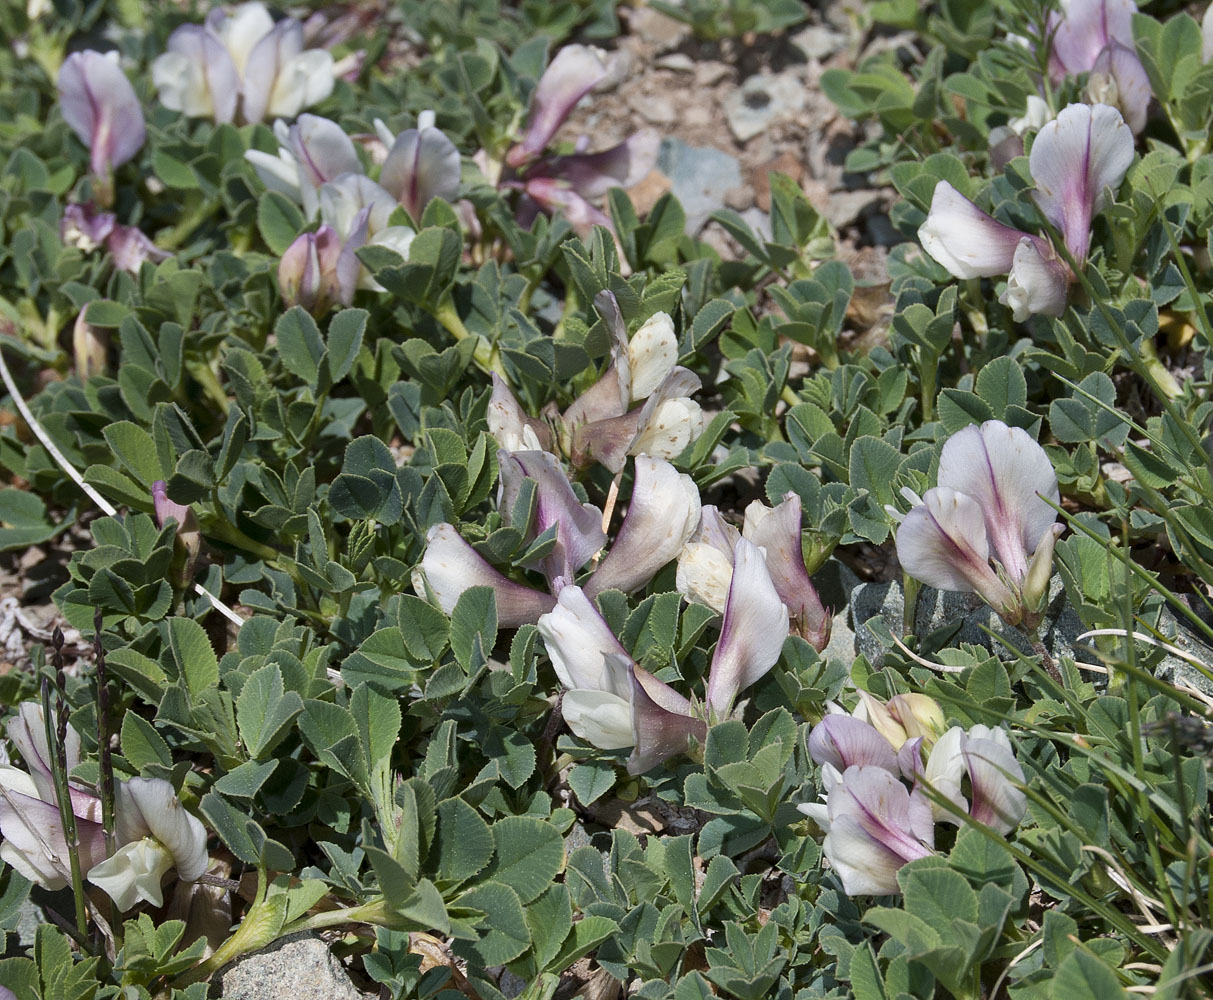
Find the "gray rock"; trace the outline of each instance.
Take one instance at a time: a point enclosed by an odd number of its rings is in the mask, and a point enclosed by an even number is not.
[[[786,73],[773,76],[758,75],[750,77],[739,88],[728,95],[723,103],[729,127],[738,141],[743,143],[765,131],[778,116],[798,113],[804,106],[806,90],[802,80],[795,74]]]
[[[818,209],[836,229],[842,229],[854,222],[868,209],[880,201],[882,192],[875,190],[861,190],[847,191],[832,191],[824,204],[816,204]]]
[[[719,150],[708,148],[693,148],[676,138],[668,137],[662,141],[657,167],[670,179],[672,191],[680,202],[687,216],[687,232],[692,235],[697,234],[711,214],[724,206],[726,192],[741,184],[741,172],[739,163],[735,158]]]
[[[751,230],[762,238],[768,240],[773,239],[772,227],[769,214],[756,207],[752,207],[739,214],[751,229]]]
[[[823,60],[841,50],[847,43],[847,36],[824,25],[811,25],[798,32],[789,39],[792,45],[805,56],[807,60]]]
[[[243,957],[222,970],[218,976],[219,992],[227,1000],[363,1000],[368,996],[355,988],[341,964],[333,955],[323,940],[309,932],[301,932],[282,939],[263,951]]]

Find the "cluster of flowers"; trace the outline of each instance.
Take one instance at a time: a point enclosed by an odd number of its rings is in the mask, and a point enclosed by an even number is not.
[[[797,805],[826,832],[823,851],[849,895],[898,893],[897,872],[905,863],[933,854],[937,821],[962,825],[966,816],[1003,834],[1011,832],[1025,815],[1024,773],[1013,753],[1006,730],[981,726],[947,728],[941,708],[933,699],[922,695],[900,695],[883,704],[862,690],[855,714],[830,714],[811,730],[808,743],[811,758],[822,767],[823,801]],[[964,778],[968,778],[969,799],[964,794]]]
[[[85,879],[109,895],[119,910],[126,911],[142,900],[159,907],[163,903],[162,878],[173,868],[182,881],[194,882],[208,869],[207,834],[201,822],[185,810],[170,783],[161,779],[134,778],[116,783],[114,799],[115,851],[107,855],[101,800],[91,789],[69,784],[70,809],[75,818],[80,866]],[[50,890],[63,888],[71,882],[70,852],[60,813],[42,707],[33,702],[22,702],[6,733],[20,753],[28,772],[12,766],[4,752],[0,767],[0,858],[30,881]],[[69,727],[64,742],[64,769],[69,775],[81,760],[79,734]]]
[[[1103,207],[1106,189],[1118,189],[1133,159],[1134,137],[1145,127],[1152,95],[1148,77],[1137,55],[1132,30],[1133,0],[1064,0],[1061,11],[1049,14],[1041,44],[1049,44],[1048,77],[1053,84],[1087,73],[1085,95],[1090,103],[1069,105],[1053,118],[1048,103],[1038,95],[1029,96],[1027,114],[991,132],[991,160],[998,170],[1024,149],[1023,136],[1029,129],[1039,129],[1029,156],[1029,170],[1036,185],[1035,202],[1043,218],[1059,231],[1067,252],[1078,268],[1084,266],[1089,251],[1092,220]],[[1047,237],[1025,233],[995,220],[945,181],[937,183],[927,220],[918,232],[924,249],[953,275],[962,279],[1008,275],[1008,282],[999,300],[1012,309],[1014,321],[1022,322],[1032,315],[1060,316],[1065,309],[1074,274]],[[1206,60],[1213,49],[1213,18],[1205,16]]]
[[[808,577],[801,545],[801,508],[795,493],[774,509],[757,502],[747,512],[743,533],[724,522],[716,508],[702,505],[696,484],[669,462],[703,431],[702,412],[688,394],[700,386],[696,375],[676,365],[677,342],[671,318],[662,312],[653,316],[629,339],[613,296],[604,292],[597,301],[612,336],[611,361],[600,379],[550,424],[527,417],[502,380],[496,380],[487,420],[498,443],[501,478],[498,507],[508,525],[524,479],[536,484],[536,513],[526,540],[553,531],[556,545],[532,567],[546,576],[546,592],[512,581],[492,566],[449,524],[434,525],[413,585],[450,614],[461,594],[474,585],[493,588],[501,625],[537,624],[563,688],[562,714],[574,733],[601,749],[635,748],[627,766],[634,774],[646,771],[705,736],[707,719],[727,717],[738,694],[774,667],[791,626],[821,650],[829,637],[829,618]],[[714,654],[704,703],[699,706],[633,662],[592,600],[608,588],[630,593],[648,584],[659,570],[677,558],[679,591],[722,614],[721,635]],[[626,515],[610,549],[599,559],[607,540],[602,509],[579,500],[554,449],[559,444],[575,468],[598,462],[618,475],[634,456],[634,484]],[[576,574],[593,560],[595,568],[577,585]]]

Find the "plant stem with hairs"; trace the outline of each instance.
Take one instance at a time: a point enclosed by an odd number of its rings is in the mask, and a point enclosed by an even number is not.
[[[111,747],[110,708],[110,695],[107,666],[102,638],[103,624],[103,612],[99,606],[94,613],[94,647],[96,678],[96,703],[99,749],[99,783],[106,858],[112,857],[117,849],[114,812],[115,786]],[[122,948],[122,927],[114,908],[110,907],[109,914],[111,929],[115,937],[114,945],[116,951]]]

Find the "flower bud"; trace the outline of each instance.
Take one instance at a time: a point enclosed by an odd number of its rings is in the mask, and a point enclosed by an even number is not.
[[[335,301],[346,301],[337,272],[343,250],[338,233],[331,226],[323,225],[315,232],[302,234],[291,244],[283,255],[278,272],[278,286],[286,306],[299,305],[314,315],[324,315]]]
[[[923,749],[929,750],[946,728],[946,721],[941,707],[934,699],[922,694],[902,694],[890,699],[886,706],[889,713],[905,731],[907,739],[924,738]]]

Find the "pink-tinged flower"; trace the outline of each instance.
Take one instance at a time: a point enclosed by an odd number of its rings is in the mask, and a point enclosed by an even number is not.
[[[413,585],[417,594],[425,599],[430,594],[438,606],[448,615],[453,612],[458,599],[463,592],[475,586],[488,586],[494,589],[499,626],[512,627],[534,622],[555,606],[555,599],[550,595],[511,581],[493,567],[463,539],[453,525],[442,523],[432,526],[427,533],[427,547],[422,561],[413,573]]]
[[[1017,826],[1026,812],[1027,797],[1020,787],[1025,781],[1024,771],[1015,758],[1005,729],[976,725],[966,732],[959,727],[953,727],[943,734],[928,754],[925,766],[922,761],[923,740],[919,738],[908,741],[898,756],[904,776],[927,786],[962,812],[1005,835]],[[961,826],[963,821],[954,810],[942,804],[931,803],[935,820]],[[971,804],[964,796],[961,782],[968,776]]]
[[[361,266],[351,247],[343,242],[332,226],[322,225],[313,233],[302,233],[284,253],[278,269],[278,286],[286,306],[300,305],[315,316],[323,315],[336,302],[348,305],[352,302]]]
[[[849,767],[859,765],[880,767],[894,774],[900,773],[896,748],[884,734],[868,722],[852,715],[833,713],[827,715],[810,731],[808,743],[809,753],[814,762],[824,767],[828,765],[840,773]]]
[[[829,778],[825,803],[801,803],[797,808],[827,832],[823,847],[825,857],[839,876],[848,895],[887,895],[901,892],[895,875],[905,863],[932,855],[934,842],[934,825],[930,805],[920,793],[911,794],[895,776],[882,766],[854,765]]]
[[[596,48],[578,45],[570,45],[563,48],[553,59],[540,79],[532,96],[530,117],[522,140],[507,153],[506,162],[509,167],[518,168],[542,152],[550,143],[561,125],[581,99],[607,77],[609,70],[604,53]]]
[[[1045,32],[1051,40],[1049,74],[1055,82],[1083,73],[1091,73],[1088,88],[1092,100],[1119,107],[1135,135],[1145,126],[1149,102],[1152,95],[1147,75],[1137,56],[1132,28],[1132,15],[1138,10],[1133,0],[1063,0],[1061,13],[1050,14]]]
[[[567,476],[555,456],[540,450],[508,452],[503,449],[498,452],[500,475],[498,507],[506,524],[510,524],[513,507],[525,479],[533,481],[536,487],[535,517],[525,537],[528,542],[554,527],[556,534],[556,547],[534,567],[543,572],[553,593],[559,594],[562,588],[573,581],[575,573],[600,551],[606,540],[606,534],[602,527],[602,510],[589,503],[582,504],[575,495]]]
[[[1016,321],[1022,321],[1032,314],[1059,316],[1064,312],[1071,273],[1047,239],[1021,232],[994,220],[944,180],[936,185],[927,219],[918,231],[924,250],[956,277],[964,279],[1009,274],[1008,287],[999,300],[1012,309]],[[1105,188],[1118,188],[1133,158],[1133,137],[1118,110],[1109,106],[1072,104],[1040,129],[1030,155],[1029,166],[1037,188],[1034,197],[1043,217],[1060,229],[1065,245],[1079,266],[1084,264],[1089,247],[1093,215],[1102,209]]]
[[[95,375],[102,374],[106,371],[109,340],[107,331],[88,323],[86,319],[86,309],[81,309],[77,316],[73,329],[73,356],[76,372],[83,381]]]
[[[947,440],[940,457],[938,486],[931,490],[906,515],[896,533],[896,548],[904,570],[911,576],[938,589],[978,593],[1012,625],[1035,615],[1046,592],[1054,542],[1059,531],[1054,508],[1045,500],[1060,502],[1056,474],[1044,450],[1021,428],[1013,428],[1000,421],[987,421],[979,427],[970,425]],[[991,555],[998,560],[998,573],[990,565]]]
[[[332,227],[341,239],[344,253],[358,265],[355,287],[373,291],[384,291],[354,254],[355,250],[368,245],[382,246],[394,251],[406,260],[415,234],[414,230],[406,226],[388,224],[397,203],[388,192],[365,175],[358,173],[347,173],[321,185],[317,192],[320,218],[325,225]],[[344,296],[346,272],[341,270],[342,290]]]
[[[689,476],[680,473],[665,460],[639,455],[635,461],[635,480],[628,510],[614,543],[585,586],[591,597],[609,588],[630,592],[648,583],[661,568],[675,559],[699,520],[701,505],[698,489]]]
[[[550,450],[553,443],[551,431],[543,421],[528,417],[513,395],[505,381],[496,373],[492,373],[493,389],[486,413],[486,420],[490,431],[500,448],[510,452]]]
[[[432,112],[424,112],[419,116],[417,128],[405,130],[393,138],[381,121],[376,121],[376,128],[389,150],[380,172],[379,183],[395,197],[414,221],[419,221],[427,204],[435,197],[453,203],[458,193],[461,175],[461,161],[458,149],[445,133],[433,126],[434,116]]]
[[[158,247],[136,227],[117,224],[114,214],[99,211],[93,203],[84,204],[68,203],[60,223],[60,235],[65,245],[77,247],[87,254],[103,246],[109,252],[116,266],[131,273],[137,274],[145,260],[157,264],[173,255]]]
[[[328,51],[304,49],[303,25],[291,17],[275,23],[264,5],[254,1],[240,5],[229,15],[217,7],[207,16],[205,26],[183,25],[170,36],[166,52],[153,63],[153,78],[164,106],[198,117],[213,117],[216,122],[234,121],[238,99],[244,121],[254,124],[267,117],[291,118],[331,94],[337,67]]]
[[[677,350],[672,321],[663,312],[651,316],[630,342],[616,300],[608,290],[598,294],[594,303],[602,315],[611,338],[611,361],[601,378],[578,398],[561,416],[565,448],[574,464],[582,468],[595,460],[615,473],[621,471],[628,455],[646,454],[671,460],[702,433],[704,422],[700,406],[689,396],[702,385],[696,374],[675,364]],[[645,399],[641,407],[629,410],[631,403]]]
[[[558,678],[565,689],[561,702],[562,717],[574,734],[602,750],[634,748],[628,763],[629,773],[639,774],[652,769],[670,757],[687,751],[694,742],[702,743],[706,737],[706,723],[694,715],[690,701],[634,663],[586,594],[577,586],[564,587],[553,610],[539,619],[538,627]]]
[[[757,500],[746,508],[743,532],[725,522],[715,507],[705,507],[698,527],[679,556],[676,587],[689,599],[723,613],[732,571],[733,554],[738,537],[744,537],[761,548],[773,582],[781,600],[789,607],[793,630],[820,651],[828,644],[831,621],[812,583],[804,563],[801,539],[801,504],[797,494],[789,492],[777,507],[771,508]]]
[[[153,505],[157,524],[162,528],[170,519],[175,521],[177,526],[176,542],[177,542],[176,566],[178,585],[184,588],[192,578],[193,568],[201,547],[201,533],[196,519],[190,507],[168,499],[165,481],[155,481],[153,485]]]
[[[62,64],[57,81],[61,112],[66,122],[90,151],[90,168],[93,174],[104,181],[110,177],[112,170],[133,158],[145,142],[146,132],[142,108],[131,84],[119,66],[117,51],[104,54],[91,50],[71,54]]]
[[[720,635],[712,660],[706,694],[707,705],[717,718],[727,718],[737,695],[765,675],[777,662],[789,632],[789,616],[787,606],[781,601],[761,552],[755,545],[743,538],[738,541],[734,556],[734,567]]]
[[[68,784],[76,824],[80,867],[86,879],[109,894],[123,911],[140,899],[161,905],[160,879],[174,866],[182,880],[194,881],[203,873],[207,863],[205,827],[183,809],[170,783],[159,779],[135,779],[117,784],[115,796],[115,839],[119,849],[107,859],[100,799],[90,791]],[[29,769],[28,774],[6,763],[0,764],[0,858],[30,880],[51,891],[65,887],[71,880],[71,863],[57,799],[42,709],[34,702],[24,702],[18,708],[18,715],[8,723],[7,732]],[[80,762],[80,737],[69,727],[65,741],[63,768],[70,773]]]
[[[361,172],[361,166],[353,142],[340,126],[331,120],[304,113],[293,126],[280,119],[275,122],[274,131],[280,145],[277,157],[255,150],[248,150],[245,155],[267,188],[281,192],[302,205],[307,218],[314,219],[320,207],[317,192],[321,185],[334,180],[343,174]]]

